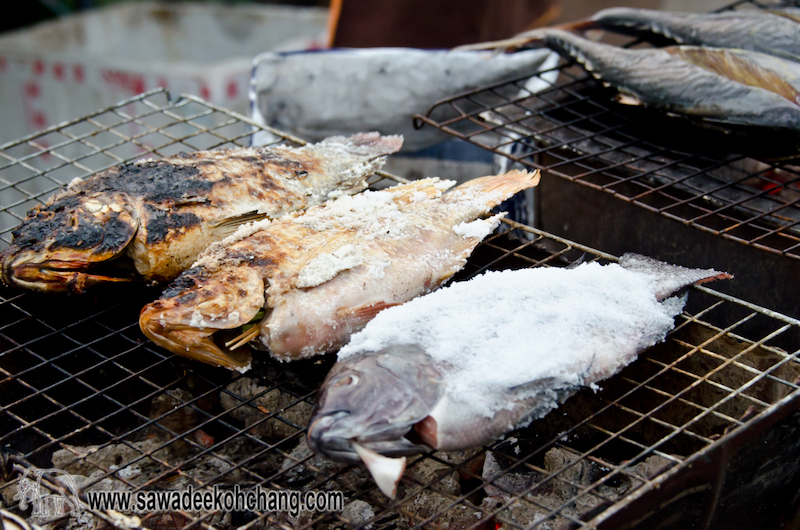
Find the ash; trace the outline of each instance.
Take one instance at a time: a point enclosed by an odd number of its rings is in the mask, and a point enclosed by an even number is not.
[[[478,448],[455,452],[439,452],[410,459],[395,501],[391,501],[378,490],[365,466],[332,462],[313,454],[306,444],[304,432],[312,406],[281,388],[265,387],[254,379],[238,376],[209,403],[202,402],[186,390],[172,390],[151,400],[148,417],[154,421],[137,431],[139,438],[100,445],[64,445],[52,455],[52,466],[68,473],[80,491],[183,490],[207,491],[215,484],[248,488],[258,484],[271,489],[342,491],[346,497],[343,512],[326,514],[303,512],[294,517],[287,513],[188,513],[176,512],[140,514],[142,527],[154,530],[179,530],[203,517],[202,522],[220,530],[243,527],[254,530],[301,529],[328,530],[359,526],[368,530],[409,529],[430,523],[442,528],[514,528],[540,522],[535,528],[559,528],[606,501],[613,501],[661,470],[669,460],[653,456],[627,469],[623,479],[582,492],[608,472],[567,450],[555,448],[546,453],[541,473],[522,468],[507,469],[507,457]],[[46,530],[94,530],[106,524],[86,509],[78,514],[65,513],[56,521],[28,519]],[[215,440],[212,428],[204,421],[213,414],[236,426],[241,435]],[[5,506],[16,506],[14,487],[0,488]],[[546,476],[555,472],[559,475],[548,480]]]
[[[515,472],[506,472],[492,452],[487,452],[482,476],[488,483],[485,487],[486,495],[480,506],[488,513],[496,513],[495,518],[499,528],[509,529],[536,523],[533,528],[544,530],[555,530],[563,528],[576,521],[587,521],[595,510],[601,510],[665,469],[672,462],[660,456],[654,455],[627,469],[625,473],[604,480],[609,470],[567,449],[551,448],[544,456],[544,464],[541,471]],[[527,469],[525,465],[514,469]]]

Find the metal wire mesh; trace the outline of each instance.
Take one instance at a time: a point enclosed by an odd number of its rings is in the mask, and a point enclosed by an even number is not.
[[[767,161],[759,151],[751,158],[762,133],[750,134],[738,139],[736,134],[719,135],[681,119],[614,103],[614,89],[605,89],[574,62],[564,61],[554,70],[539,73],[535,78],[549,88],[533,93],[527,78],[479,89],[438,102],[424,115],[416,116],[417,126],[432,126],[522,164],[612,194],[616,197],[696,228],[751,246],[795,259],[800,259],[800,168],[791,162]],[[770,3],[746,0],[733,3],[728,9],[764,8]],[[629,39],[628,45],[642,44]]]
[[[580,392],[547,417],[488,447],[455,453],[433,452],[411,459],[395,500],[382,496],[363,467],[333,463],[313,456],[305,444],[304,433],[317,389],[334,359],[307,360],[284,364],[260,356],[246,375],[194,363],[157,348],[143,337],[136,323],[141,306],[159,296],[159,289],[124,284],[78,296],[43,295],[0,288],[0,439],[10,472],[0,487],[3,505],[12,508],[26,468],[53,469],[42,483],[51,488],[64,488],[66,471],[84,496],[90,490],[159,490],[260,485],[273,490],[342,491],[346,502],[342,512],[191,512],[158,509],[142,516],[142,526],[153,529],[230,527],[249,528],[555,528],[565,526],[592,528],[667,477],[686,473],[692,461],[780,407],[788,407],[799,386],[800,322],[704,288],[691,289],[689,304],[666,341],[650,350],[600,390]],[[141,156],[161,156],[185,150],[247,144],[254,125],[245,119],[190,97],[172,100],[167,92],[154,92],[89,117],[1,147],[2,197],[12,196],[0,211],[12,227],[29,207],[72,178]],[[478,247],[456,280],[469,278],[486,270],[566,265],[585,254],[586,261],[613,261],[613,257],[510,221]],[[91,510],[81,524],[112,523],[113,514]]]

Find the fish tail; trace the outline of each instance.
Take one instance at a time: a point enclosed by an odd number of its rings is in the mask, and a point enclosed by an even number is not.
[[[517,170],[513,170],[503,174],[472,179],[462,184],[445,196],[445,200],[457,202],[458,201],[469,200],[474,194],[474,198],[485,202],[487,210],[499,204],[520,191],[538,185],[540,178],[540,172],[536,170],[532,172]]]
[[[334,145],[345,149],[350,154],[355,156],[371,158],[385,156],[399,151],[403,144],[404,139],[402,135],[396,135],[384,136],[377,132],[370,132],[366,133],[359,133],[348,137],[342,136],[335,136],[327,138],[320,143],[330,146]]]
[[[662,300],[683,288],[693,284],[698,284],[721,279],[733,279],[731,274],[710,269],[694,269],[666,263],[644,256],[632,253],[626,253],[620,259],[619,264],[625,269],[651,277],[655,283],[657,300]]]

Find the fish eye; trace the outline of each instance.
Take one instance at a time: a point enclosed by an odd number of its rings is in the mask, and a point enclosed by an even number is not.
[[[358,376],[353,374],[342,377],[335,382],[333,386],[337,387],[348,386],[352,386],[358,384],[359,380]]]

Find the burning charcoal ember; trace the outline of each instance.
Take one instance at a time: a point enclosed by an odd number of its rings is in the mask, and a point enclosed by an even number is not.
[[[363,500],[357,499],[345,505],[343,510],[340,515],[344,519],[348,521],[349,525],[354,526],[364,524],[375,516],[375,512],[372,506]],[[372,528],[373,524],[365,524],[364,528],[368,530]]]
[[[556,448],[552,448],[544,455],[544,467],[550,473],[559,473],[556,477],[550,481],[553,489],[553,493],[560,496],[564,499],[568,499],[577,495],[581,486],[590,484],[599,478],[599,470],[588,461],[584,460],[571,452]]]
[[[525,473],[515,472],[505,472],[492,451],[487,451],[486,453],[482,476],[484,480],[489,481],[484,488],[488,497],[499,497],[510,492],[522,492],[544,479],[543,475],[534,471],[530,471]],[[520,470],[524,470],[527,468],[521,467]]]
[[[234,418],[244,422],[250,433],[266,441],[277,442],[296,434],[308,424],[313,406],[305,401],[299,401],[297,397],[287,393],[277,388],[270,390],[266,387],[261,386],[254,380],[246,377],[242,377],[226,386],[227,392],[223,391],[220,395],[220,400],[224,409],[229,411]],[[275,417],[267,419],[268,415],[279,412]]]
[[[163,443],[153,439],[148,439],[142,441],[108,445],[104,446],[68,446],[55,452],[52,457],[53,467],[78,475],[89,476],[96,472],[117,471],[116,476],[137,485],[146,482],[148,475],[161,472],[164,467],[155,460],[170,461],[169,453],[163,448],[159,449]]]
[[[578,519],[583,514],[608,500],[615,500],[631,487],[627,480],[615,487],[600,485],[586,493],[579,491],[602,478],[604,470],[592,462],[581,458],[576,453],[553,447],[544,456],[544,474],[535,472],[523,473],[505,472],[492,453],[487,453],[483,476],[485,480],[492,480],[493,484],[485,487],[488,496],[483,501],[481,507],[488,511],[493,511],[503,507],[496,517],[501,528],[515,528],[514,524],[526,525],[548,518],[539,528],[546,529],[561,528],[569,523],[569,518]],[[528,490],[553,474],[557,475],[518,499],[513,497]],[[550,515],[552,510],[565,506],[557,515]]]
[[[168,489],[187,489],[190,485],[196,489],[198,484],[205,485],[214,484],[233,484],[240,483],[246,480],[247,474],[239,468],[233,469],[233,464],[215,456],[211,455],[207,455],[193,462],[193,466],[186,469],[180,467],[180,476],[174,479],[167,479],[169,483],[159,486]]]
[[[363,466],[356,466],[332,461],[316,455],[309,448],[304,438],[285,458],[280,468],[282,480],[286,481],[289,486],[294,487],[319,481],[331,476],[336,475],[334,479],[314,487],[318,489],[327,489],[347,491],[368,489],[373,487],[369,473]]]
[[[452,467],[432,459],[423,458],[407,466],[405,474],[410,480],[405,481],[405,491],[412,491],[418,487],[418,484],[428,485],[435,491],[445,493],[452,495],[457,495],[461,494],[458,474]]]
[[[401,516],[398,527],[402,529],[417,527],[424,520],[431,519],[429,526],[441,528],[474,528],[476,524],[482,529],[481,521],[482,517],[488,525],[490,520],[487,516],[463,504],[452,505],[454,501],[450,498],[430,489],[425,489],[415,496],[405,500],[400,510]]]
[[[303,482],[311,480],[320,472],[328,474],[332,474],[346,467],[347,465],[320,458],[314,454],[308,446],[304,438],[289,454],[284,460],[280,470],[283,478],[291,482]]]
[[[482,448],[472,448],[467,450],[457,451],[439,451],[433,454],[435,457],[451,464],[455,467],[459,475],[459,480],[468,480],[481,475],[484,462],[485,453]]]
[[[656,455],[652,455],[641,462],[628,468],[628,471],[644,479],[650,479],[660,474],[673,465],[675,462],[666,458]]]
[[[162,438],[171,438],[175,435],[169,433],[181,434],[195,427],[198,422],[198,413],[192,406],[187,405],[194,397],[188,392],[180,389],[176,389],[164,394],[160,394],[152,400],[149,418],[154,419],[159,418],[156,423],[150,427],[149,434]],[[169,414],[172,410],[176,411]]]

